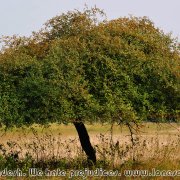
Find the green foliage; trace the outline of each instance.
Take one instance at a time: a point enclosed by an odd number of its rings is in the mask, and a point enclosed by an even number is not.
[[[17,126],[28,125],[35,123],[46,124],[52,122],[67,123],[75,120],[95,122],[93,121],[110,122],[115,121],[121,123],[136,122],[140,120],[163,121],[178,121],[179,109],[179,74],[178,70],[179,66],[180,54],[178,42],[155,27],[153,23],[145,17],[141,18],[132,17],[128,18],[121,18],[110,21],[106,20],[98,21],[98,16],[105,14],[96,8],[82,12],[75,11],[55,17],[48,21],[40,32],[34,33],[32,37],[28,38],[24,38],[12,37],[8,42],[6,38],[6,47],[0,54],[0,122],[8,127],[15,125]]]

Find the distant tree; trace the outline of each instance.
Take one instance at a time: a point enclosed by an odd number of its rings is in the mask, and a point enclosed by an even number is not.
[[[28,38],[24,37],[7,37],[5,40],[5,45],[0,54],[0,123],[8,128],[12,126],[20,126],[24,125],[29,126],[34,123],[41,124],[46,124],[55,122],[68,124],[73,123],[78,133],[82,147],[86,154],[89,161],[96,162],[96,156],[95,151],[91,144],[84,122],[95,122],[124,123],[130,128],[142,121],[179,121],[179,71],[180,49],[177,41],[170,36],[165,34],[160,30],[147,18],[126,17],[108,21],[107,18],[98,22],[98,18],[103,17],[104,13],[97,8],[83,10],[83,12],[74,11],[54,17],[46,23],[44,29],[38,32],[34,32],[32,36]]]

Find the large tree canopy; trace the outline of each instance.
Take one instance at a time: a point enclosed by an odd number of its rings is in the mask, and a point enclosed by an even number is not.
[[[140,120],[163,121],[178,121],[179,105],[179,73],[180,49],[177,41],[154,26],[154,25],[147,17],[139,18],[133,17],[110,20],[102,20],[103,14],[98,8],[82,11],[74,11],[54,17],[46,23],[44,28],[38,32],[34,32],[31,37],[16,37],[6,38],[5,43],[5,47],[0,54],[0,123],[7,127],[14,126],[30,125],[34,123],[43,124],[54,122],[65,123],[77,121],[102,122],[136,122]]]

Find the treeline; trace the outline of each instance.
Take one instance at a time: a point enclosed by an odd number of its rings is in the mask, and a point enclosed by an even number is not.
[[[123,123],[143,121],[179,121],[179,106],[180,98],[179,75],[180,49],[177,41],[154,26],[154,24],[147,18],[128,17],[115,19],[110,21],[106,19],[103,12],[96,8],[83,10],[83,12],[74,11],[51,18],[39,32],[33,32],[31,37],[4,37],[4,47],[1,51],[0,56],[0,123],[8,127],[13,126],[30,125],[34,123],[46,124],[52,122],[68,123],[75,120],[92,122],[96,121],[105,122],[114,122]]]

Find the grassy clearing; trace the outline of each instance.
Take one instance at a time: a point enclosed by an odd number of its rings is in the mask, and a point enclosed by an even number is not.
[[[157,170],[176,170],[180,169],[180,128],[179,124],[163,124],[145,123],[138,134],[134,135],[134,144],[131,142],[128,130],[125,126],[121,126],[114,125],[113,131],[110,131],[111,126],[107,124],[102,125],[100,124],[87,125],[87,127],[92,143],[96,149],[98,161],[96,167],[90,167],[94,169],[101,168],[105,170],[117,170],[123,174],[125,170],[129,169],[134,170],[147,170],[152,171],[153,167]],[[19,168],[23,170],[23,172],[28,172],[28,169],[33,167],[37,168],[41,168],[44,170],[47,168],[53,170],[58,168],[69,173],[71,169],[76,170],[87,168],[86,157],[80,146],[77,134],[74,127],[71,125],[59,125],[53,124],[47,128],[35,125],[30,128],[13,129],[4,133],[1,128],[0,165],[0,169],[8,168],[13,169]],[[146,179],[172,179],[172,177],[148,177]],[[129,179],[126,177],[121,175],[121,179]],[[112,179],[119,179],[119,177],[113,177]]]

